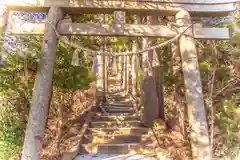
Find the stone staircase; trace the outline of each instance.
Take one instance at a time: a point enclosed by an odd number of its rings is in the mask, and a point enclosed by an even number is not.
[[[108,160],[145,160],[150,160],[155,159],[154,149],[152,136],[150,136],[151,130],[143,126],[140,119],[140,115],[136,111],[136,110],[131,103],[128,96],[123,96],[121,92],[113,93],[113,89],[108,95],[108,103],[103,104],[101,108],[101,112],[95,113],[84,136],[80,149],[80,154],[74,160],[101,160],[105,159]],[[118,88],[115,84],[112,88]]]

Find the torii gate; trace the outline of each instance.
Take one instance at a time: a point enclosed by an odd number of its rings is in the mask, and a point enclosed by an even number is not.
[[[238,0],[217,0],[213,1],[203,0],[139,0],[134,1],[100,0],[23,0],[3,0],[2,4],[6,5],[9,10],[16,10],[36,12],[48,12],[48,21],[51,23],[26,23],[20,27],[16,24],[7,30],[10,34],[21,35],[44,35],[44,39],[42,48],[42,57],[39,64],[40,68],[37,73],[35,87],[33,94],[31,110],[28,123],[25,139],[23,157],[24,160],[29,158],[34,160],[39,158],[38,154],[41,149],[41,141],[44,134],[45,124],[51,99],[52,83],[52,79],[54,64],[56,58],[56,54],[58,39],[54,29],[56,27],[58,32],[62,35],[99,36],[117,36],[140,37],[165,37],[169,38],[174,37],[185,30],[187,26],[191,24],[191,16],[225,16],[235,10],[234,4]],[[186,97],[188,109],[189,122],[191,129],[191,135],[190,133],[193,157],[198,160],[202,159],[207,160],[211,160],[211,153],[209,145],[208,129],[202,92],[201,80],[199,70],[196,47],[194,39],[208,39],[227,40],[232,38],[232,30],[228,28],[203,28],[193,25],[179,38],[179,44],[182,60],[182,66],[186,90]],[[177,27],[173,30],[170,26],[160,25],[124,24],[119,25],[97,24],[62,22],[64,13],[73,14],[87,13],[100,14],[111,14],[115,11],[121,11],[128,14],[147,15],[175,16]],[[3,17],[0,27],[7,25]],[[44,120],[44,122],[36,121],[39,119]]]

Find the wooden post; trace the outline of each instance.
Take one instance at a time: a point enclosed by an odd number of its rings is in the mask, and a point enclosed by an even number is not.
[[[131,82],[132,84],[131,79],[132,79],[131,76],[131,67],[132,69],[131,65],[131,61],[132,57],[133,56],[129,55],[127,57],[127,93],[130,93],[131,87]],[[129,48],[127,51],[129,52]]]
[[[113,57],[113,71],[115,77],[118,73],[118,57]],[[113,52],[117,52],[117,46],[114,46],[113,48]]]
[[[103,80],[105,80],[104,84],[105,82],[105,96],[108,91],[108,65],[109,57],[108,56],[104,56],[105,60],[104,58],[105,62],[105,67],[104,65],[105,69],[104,68],[105,72],[105,79]]]
[[[121,83],[122,85],[123,79],[123,56],[118,56],[118,79]],[[118,51],[123,51],[121,49]]]
[[[52,26],[46,23],[46,28],[44,36],[43,47],[41,60],[40,60],[36,77],[31,105],[31,108],[28,121],[27,128],[25,133],[25,137],[22,155],[22,160],[40,160],[40,155],[42,148],[42,144],[44,133],[45,126],[52,95],[52,82],[54,66],[56,59],[56,54],[58,43],[58,38]],[[51,7],[48,14],[48,20],[56,27],[57,23],[63,17],[62,10],[58,7]]]
[[[130,87],[129,89],[130,79],[130,56],[126,55],[124,58],[124,90],[125,88],[128,94]],[[127,50],[128,52],[128,49]]]
[[[122,28],[123,30],[122,25],[126,24],[125,23],[125,12],[119,11],[115,11],[114,14],[114,29],[115,27],[116,31],[121,32],[123,32],[123,31]],[[119,71],[118,74],[118,78],[121,82],[122,84],[123,82],[123,70],[124,56],[119,56],[118,59],[118,67]],[[122,51],[121,49],[118,51]]]
[[[102,75],[103,91],[102,95],[103,93],[103,101],[107,100],[106,99],[105,95],[106,97],[105,91],[106,93],[106,80],[105,82],[106,76],[105,78],[106,74],[106,56],[101,56],[102,60],[102,65],[103,69],[101,70],[103,70]],[[104,45],[102,51],[105,51],[105,48]]]
[[[126,57],[124,54],[123,59],[123,86],[122,84],[124,91],[126,88],[126,60],[127,62]]]
[[[123,73],[123,87],[126,91],[128,94],[129,90],[129,82],[130,78],[129,69],[130,65],[129,67],[130,63],[129,65],[130,61],[130,57],[127,55],[125,55],[124,58]],[[127,51],[128,53],[128,48]]]
[[[131,70],[132,86],[132,95],[135,96],[137,95],[137,72],[136,67],[137,55],[133,55],[132,58],[132,63],[131,68],[132,66]],[[138,50],[138,44],[136,39],[135,41],[134,39],[132,48],[133,52],[139,51]]]
[[[189,28],[186,32],[188,35],[184,35],[179,38],[179,44],[182,61],[182,67],[184,78],[185,85],[186,89],[186,98],[188,110],[188,114],[190,129],[190,137],[193,159],[196,160],[212,160],[211,153],[209,142],[208,127],[202,91],[201,79],[200,76],[198,60],[196,46],[194,39],[190,35],[192,35],[192,28]],[[178,25],[183,27],[179,27],[179,32],[183,32],[186,28],[186,26],[191,24],[190,16],[188,12],[184,10],[180,10],[176,15],[176,21]]]
[[[118,62],[117,63],[118,58],[117,57],[113,57],[113,72],[115,76],[118,72],[118,64],[117,66]]]
[[[107,69],[108,63],[108,58],[109,58],[108,56],[104,56],[104,97],[106,97],[106,92],[108,92],[108,67]],[[104,37],[104,51],[107,51],[107,45],[106,42],[107,44],[107,39],[108,38]],[[108,22],[108,15],[106,15],[108,14],[104,15],[104,23],[107,24]]]
[[[101,101],[105,101],[106,100],[105,93],[106,84],[105,83],[105,56],[99,55],[97,55],[98,69],[97,82],[97,86],[98,104],[100,100]],[[100,49],[101,51],[105,51],[105,37],[104,39],[103,37],[102,42]],[[101,15],[100,19],[101,23],[104,23],[105,21],[105,15]]]
[[[152,65],[152,50],[144,53],[143,53],[142,57],[143,65],[142,63],[143,71],[143,84],[142,84],[144,95],[143,101],[144,105],[143,121],[146,126],[151,127],[152,127],[154,121],[157,119],[158,115],[159,112],[157,111],[159,110],[158,105],[158,100],[156,90],[156,82],[154,76]],[[144,49],[148,47],[151,41],[147,38],[143,38],[142,47]],[[150,23],[150,20],[148,16],[147,19],[147,23]]]
[[[103,60],[102,56],[98,55],[97,56],[97,64],[98,68],[97,79],[97,87],[99,91],[103,91],[103,77],[102,76],[103,72],[102,63],[103,65]]]
[[[127,56],[124,55],[123,58],[123,88],[125,91],[126,87],[126,66],[127,60]]]
[[[104,69],[103,65],[104,67],[103,63],[104,65],[104,60],[103,56],[99,55],[97,55],[98,70],[97,77],[97,91],[98,99],[97,97],[98,101],[97,99],[98,103],[97,101],[98,104],[100,99],[100,101],[103,100],[104,100]]]
[[[132,59],[131,72],[132,90],[132,94],[134,97],[137,96],[137,74],[138,76],[137,71],[137,57],[138,59],[137,55],[132,55]],[[137,38],[133,40],[132,51],[134,52],[138,51],[139,47],[138,40],[138,38]],[[135,17],[134,15],[134,24],[139,24],[140,22],[140,17],[136,15]]]
[[[128,56],[126,55],[124,55],[124,59],[123,70],[123,90],[124,88],[127,92],[128,80],[127,81],[128,78],[128,72],[127,74],[128,70]]]
[[[122,72],[123,70],[122,77],[123,75],[122,82],[122,87],[125,91],[126,87],[126,57],[124,54],[123,59],[123,65]],[[124,46],[123,52],[124,51],[126,51]]]

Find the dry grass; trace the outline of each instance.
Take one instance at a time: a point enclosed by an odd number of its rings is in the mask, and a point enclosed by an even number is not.
[[[53,95],[52,107],[49,114],[48,121],[46,127],[44,139],[43,149],[41,157],[41,160],[56,160],[60,159],[62,153],[70,151],[77,146],[78,135],[84,121],[86,115],[84,111],[88,110],[92,105],[93,107],[93,102],[95,94],[95,88],[93,84],[89,89],[81,90],[77,90],[70,92],[64,92],[56,91]],[[59,109],[62,105],[62,110],[59,114]],[[64,98],[60,97],[64,94]]]
[[[165,129],[163,130],[157,130],[157,136],[159,143],[157,146],[157,150],[159,150],[166,155],[168,155],[169,159],[176,160],[191,160],[191,150],[190,145],[187,140],[185,140],[180,132],[174,131],[170,131]]]

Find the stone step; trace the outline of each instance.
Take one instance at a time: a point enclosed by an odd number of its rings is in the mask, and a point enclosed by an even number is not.
[[[77,156],[74,160],[156,160],[156,158],[155,154],[88,154],[86,155],[81,155]]]
[[[150,153],[154,153],[154,146],[151,144],[144,144],[136,143],[118,144],[97,144],[92,143],[88,144],[82,144],[81,147],[81,153],[97,153],[112,154],[116,154],[133,153],[143,153],[145,154]]]
[[[130,102],[130,98],[128,97],[124,97],[117,95],[116,96],[112,96],[108,97],[108,101],[114,101],[118,103],[122,103],[127,102],[129,103]]]
[[[131,105],[125,105],[127,104],[120,105],[116,105],[112,104],[114,105],[111,104],[109,105],[103,105],[104,108],[109,108],[120,109],[129,108],[133,108],[133,106]]]
[[[119,92],[121,93],[118,92],[115,92],[115,93],[112,92],[108,94],[108,98],[129,98],[129,95]]]
[[[101,116],[131,116],[138,115],[140,114],[132,113],[110,113],[108,112],[104,113],[100,112],[96,112],[96,114],[94,115]]]
[[[95,121],[120,121],[118,120],[125,121],[136,120],[140,120],[140,116],[138,114],[126,116],[117,116],[113,115],[107,116],[109,115],[103,115],[99,114],[98,116],[94,116],[93,119]]]
[[[134,111],[134,109],[132,108],[104,108],[106,112],[113,113],[120,113],[118,114],[123,113],[133,113]]]
[[[87,134],[89,135],[84,135],[83,143],[87,144],[88,143],[103,143],[112,144],[135,143],[141,143],[152,142],[151,137],[149,135],[145,134],[138,135],[138,134],[120,135],[104,135],[106,136],[98,135],[93,135]]]
[[[116,102],[112,103],[106,103],[102,105],[104,106],[108,106],[121,107],[133,107],[133,105],[128,103],[119,103]]]
[[[90,126],[94,128],[96,127],[101,128],[117,127],[123,127],[121,128],[132,127],[140,127],[142,123],[140,123],[142,122],[138,120],[137,122],[137,120],[133,121],[125,121],[118,120],[114,121],[95,121],[91,122]]]
[[[94,135],[98,134],[103,135],[108,135],[113,134],[111,135],[116,135],[123,134],[121,135],[137,134],[148,134],[149,130],[148,128],[140,127],[131,127],[129,128],[88,128],[87,133],[88,134],[90,133]]]

